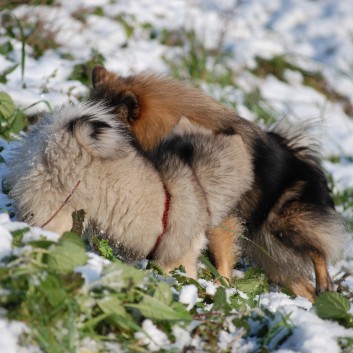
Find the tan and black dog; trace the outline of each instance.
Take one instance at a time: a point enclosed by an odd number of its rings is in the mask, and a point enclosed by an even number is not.
[[[214,257],[218,271],[224,276],[231,277],[232,269],[236,260],[232,244],[236,237],[236,233],[244,229],[242,245],[245,254],[261,267],[273,282],[289,287],[295,294],[304,296],[313,301],[315,296],[315,290],[309,279],[314,268],[316,279],[316,293],[332,290],[332,282],[327,269],[328,262],[337,257],[344,243],[344,225],[334,206],[316,148],[306,137],[302,132],[278,127],[270,131],[264,131],[255,124],[240,117],[231,109],[220,104],[199,90],[179,81],[159,75],[144,73],[124,77],[98,66],[93,69],[91,98],[99,101],[103,101],[113,109],[117,119],[126,123],[140,148],[147,152],[156,148],[164,137],[170,133],[183,115],[192,122],[211,130],[215,133],[228,135],[237,134],[241,136],[251,157],[255,178],[250,190],[243,195],[233,212],[233,216],[225,219],[222,227],[212,228],[209,235],[210,249]],[[167,147],[178,149],[178,144]]]

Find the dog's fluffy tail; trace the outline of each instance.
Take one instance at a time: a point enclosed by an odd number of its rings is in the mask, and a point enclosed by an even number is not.
[[[255,163],[266,165],[266,168],[258,168],[255,173],[257,178],[257,182],[262,184],[262,194],[261,199],[253,215],[253,219],[259,220],[256,226],[252,229],[254,234],[248,234],[253,242],[244,242],[246,250],[274,281],[284,283],[289,278],[294,281],[299,275],[308,278],[312,265],[312,261],[317,255],[326,261],[336,260],[345,244],[345,229],[344,224],[340,216],[335,210],[325,174],[321,165],[318,145],[313,137],[309,137],[307,127],[293,128],[280,124],[267,132],[266,153],[255,156]],[[267,215],[265,219],[261,218],[265,209]],[[261,153],[263,149],[258,148]]]

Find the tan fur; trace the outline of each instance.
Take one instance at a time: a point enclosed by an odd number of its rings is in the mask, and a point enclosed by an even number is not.
[[[315,289],[306,279],[300,278],[302,279],[298,279],[295,281],[290,281],[284,282],[289,289],[295,294],[298,296],[306,297],[309,301],[314,302],[315,300]]]
[[[224,277],[231,279],[232,277],[232,272],[238,256],[239,254],[239,247],[236,245],[239,241],[239,235],[241,235],[243,231],[239,221],[235,218],[231,217],[232,218],[228,218],[224,221],[217,227],[212,228],[209,232],[209,248],[211,253],[214,258],[215,263],[218,273]]]
[[[10,172],[6,179],[11,188],[11,194],[17,205],[18,217],[38,226],[44,225],[60,207],[75,185],[81,181],[70,200],[45,228],[61,233],[72,228],[71,213],[76,210],[84,209],[88,220],[102,231],[116,249],[123,252],[127,261],[132,261],[145,257],[150,253],[163,230],[162,220],[165,209],[165,185],[171,196],[170,205],[165,234],[153,257],[166,271],[182,263],[190,276],[196,277],[196,261],[207,241],[205,233],[213,221],[224,218],[234,206],[234,202],[251,186],[252,176],[250,159],[239,136],[224,137],[208,135],[196,136],[190,135],[190,141],[198,157],[190,167],[174,154],[162,155],[155,166],[132,145],[130,135],[122,123],[102,104],[85,104],[66,106],[46,116],[34,126],[13,151],[13,157],[9,164]],[[225,184],[239,183],[238,189],[218,189],[217,196],[213,192],[214,182],[200,175],[204,170],[204,164],[209,162],[211,176],[221,181]],[[247,181],[242,182],[244,167],[238,164],[239,159],[248,162]],[[218,163],[219,159],[227,161],[225,165]],[[211,206],[212,216],[208,213]],[[203,151],[208,151],[207,157]]]
[[[116,117],[128,124],[130,130],[143,150],[148,151],[157,146],[163,137],[169,134],[182,116],[216,133],[236,133],[240,135],[249,153],[255,153],[255,141],[262,141],[265,147],[268,142],[268,136],[256,125],[240,117],[231,109],[221,105],[208,96],[186,84],[162,76],[143,73],[126,77],[110,72],[101,67],[95,67],[92,74],[93,89],[91,95],[93,99],[102,100],[115,109]],[[313,301],[313,295],[309,278],[313,266],[317,277],[317,292],[332,289],[326,263],[337,255],[340,248],[337,236],[343,232],[342,222],[334,211],[327,214],[331,221],[330,229],[325,228],[311,211],[296,212],[294,207],[287,210],[290,214],[284,215],[281,208],[301,191],[301,185],[299,184],[286,191],[282,197],[274,206],[259,234],[250,234],[256,244],[245,240],[241,242],[246,254],[255,260],[256,264],[263,268],[272,281],[288,286],[296,295],[304,295]],[[226,230],[214,229],[210,231],[211,245],[218,271],[225,276],[230,276],[230,268],[235,258],[227,249],[220,249],[230,244],[226,241],[216,245],[216,239],[228,239],[229,234]],[[235,218],[251,219],[253,209],[262,195],[261,180],[255,180],[252,188],[243,195],[234,214]],[[288,145],[298,157],[310,162],[312,149],[301,148],[305,146],[311,146],[312,142],[308,144],[303,138],[305,134],[295,134],[283,127],[277,127],[276,131],[288,140]],[[305,251],[298,253],[290,244],[286,246],[275,237],[273,233],[280,234],[281,225],[285,225],[284,230],[297,229],[302,236],[297,238],[297,245],[305,247]],[[241,228],[240,221],[234,227],[236,231]],[[313,168],[317,168],[317,162],[313,160]],[[314,254],[309,248],[315,249]],[[224,222],[234,222],[230,219]]]
[[[146,73],[140,73],[132,76],[124,77],[113,73],[98,65],[93,69],[92,78],[93,86],[92,97],[108,101],[113,100],[120,95],[136,97],[136,107],[130,112],[117,110],[120,119],[128,123],[134,136],[138,137],[138,141],[144,150],[150,150],[157,146],[160,140],[170,133],[182,116],[215,132],[226,130],[230,127],[240,131],[245,144],[250,146],[254,133],[262,134],[261,130],[251,123],[241,118],[231,109],[221,105],[209,96],[183,82],[177,81],[164,76]]]

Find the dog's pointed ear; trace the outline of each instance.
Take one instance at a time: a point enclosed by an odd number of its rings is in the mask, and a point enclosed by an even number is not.
[[[130,90],[123,92],[121,99],[123,105],[126,107],[127,111],[127,118],[130,123],[136,122],[138,120],[140,113],[140,106],[138,98],[134,92]]]
[[[103,66],[97,65],[93,68],[92,73],[92,82],[93,88],[96,88],[103,84],[108,78],[109,77],[109,73]]]

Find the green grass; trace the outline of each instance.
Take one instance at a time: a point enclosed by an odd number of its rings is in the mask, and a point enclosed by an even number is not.
[[[69,80],[77,80],[81,82],[86,86],[90,86],[91,80],[91,73],[94,66],[98,64],[100,65],[104,65],[105,59],[103,55],[93,48],[91,52],[91,57],[88,61],[81,63],[75,65],[71,74],[69,77]]]
[[[175,56],[171,59],[167,57],[164,58],[170,69],[172,76],[179,79],[189,80],[193,82],[197,85],[201,82],[212,83],[216,83],[222,87],[234,84],[232,70],[228,64],[228,60],[232,55],[223,48],[223,43],[220,41],[214,49],[207,49],[203,41],[199,39],[194,31],[179,30],[171,32],[166,31],[162,31],[161,42],[166,45],[175,46],[180,46],[179,50]]]
[[[149,269],[143,271],[127,265],[116,259],[104,268],[100,280],[88,287],[84,287],[84,280],[80,274],[74,271],[74,267],[84,265],[87,260],[85,247],[77,233],[65,233],[58,243],[43,239],[27,243],[23,242],[23,235],[28,232],[29,227],[13,232],[13,246],[17,248],[16,255],[9,256],[0,267],[0,284],[3,291],[0,296],[0,306],[6,310],[8,319],[24,321],[32,330],[23,338],[24,342],[36,342],[44,352],[54,353],[69,352],[76,352],[85,337],[93,338],[104,352],[106,342],[118,344],[121,350],[127,352],[149,352],[149,348],[136,338],[136,332],[143,332],[141,325],[145,319],[151,320],[159,329],[165,333],[172,344],[176,340],[172,328],[176,325],[185,329],[192,320],[199,322],[190,332],[191,337],[200,337],[204,343],[204,352],[218,352],[219,331],[231,332],[234,324],[238,329],[238,339],[248,339],[256,337],[256,352],[274,351],[293,334],[293,328],[290,315],[275,314],[260,306],[256,295],[268,292],[269,288],[266,278],[260,271],[252,269],[246,271],[243,278],[225,286],[219,286],[213,295],[208,293],[205,287],[196,281],[185,276],[182,268],[176,269],[169,278],[156,266],[151,263]],[[352,327],[352,315],[348,313],[350,302],[340,293],[325,293],[318,297],[315,306],[318,315],[324,319],[337,321],[345,327]],[[199,300],[195,306],[189,310],[179,302],[179,293],[183,286],[192,284],[197,287]],[[219,276],[208,260],[202,259],[203,266],[198,276],[213,281]],[[106,241],[99,241],[101,255],[109,258],[113,256]],[[341,338],[341,345],[347,349],[353,345],[351,340]],[[161,348],[161,352],[171,352]]]
[[[347,115],[353,117],[353,106],[348,97],[341,94],[333,87],[329,84],[321,72],[317,71],[308,71],[292,63],[289,58],[283,55],[279,55],[270,59],[266,59],[259,57],[256,58],[256,68],[249,70],[255,75],[261,78],[265,77],[268,75],[272,75],[276,77],[280,80],[286,82],[285,73],[286,70],[296,71],[302,75],[303,80],[303,84],[314,89],[325,96],[329,100],[333,102],[338,102],[342,104],[344,110]]]

